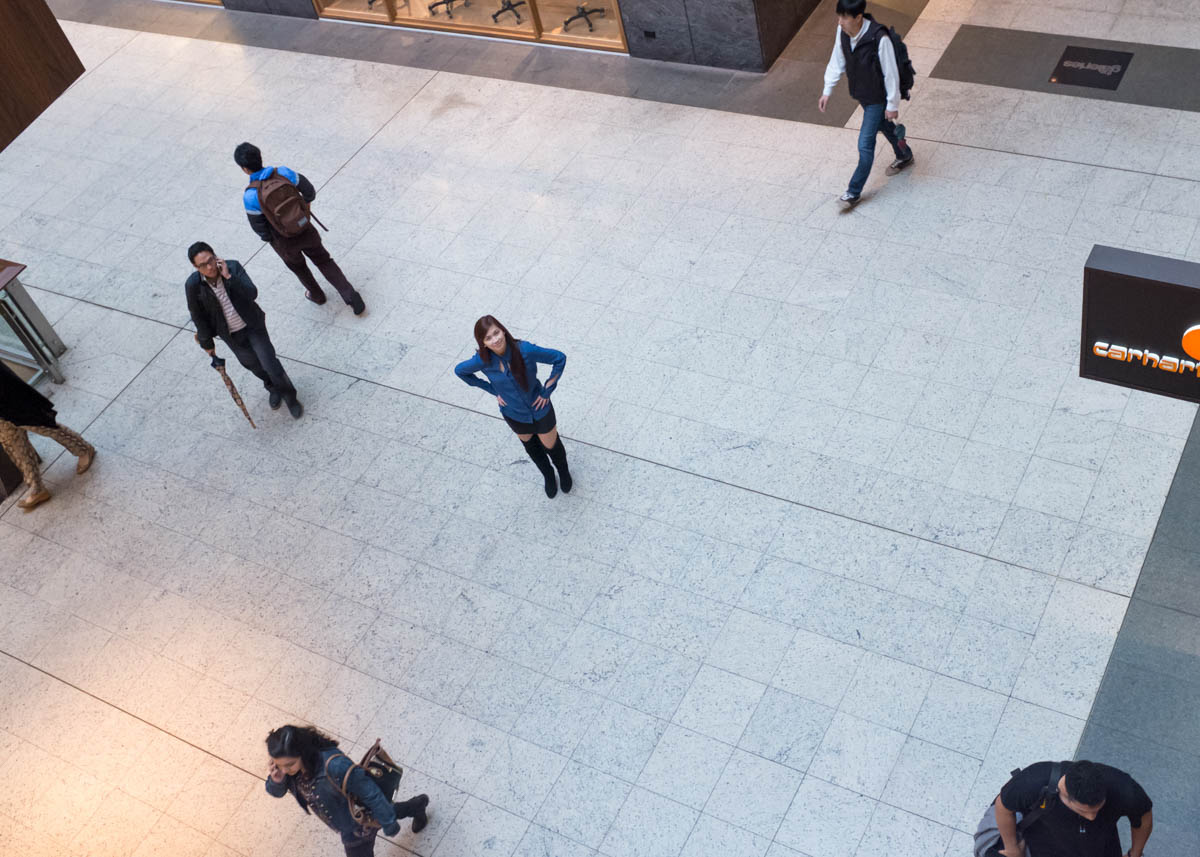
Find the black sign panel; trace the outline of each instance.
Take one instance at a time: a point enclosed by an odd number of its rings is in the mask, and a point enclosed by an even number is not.
[[[1097,245],[1093,249],[1085,266],[1084,279],[1080,371],[1082,377],[1200,403],[1200,264]]]
[[[1050,78],[1051,83],[1068,84],[1110,90],[1116,90],[1133,57],[1132,53],[1074,46],[1068,46],[1065,50]]]

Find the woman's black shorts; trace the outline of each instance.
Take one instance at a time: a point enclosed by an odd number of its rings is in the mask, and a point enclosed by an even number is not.
[[[549,411],[541,418],[532,423],[525,423],[516,421],[504,415],[505,420],[515,434],[545,434],[556,427],[556,416],[552,403]]]

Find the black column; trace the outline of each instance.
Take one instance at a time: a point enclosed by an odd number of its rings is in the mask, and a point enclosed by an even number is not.
[[[635,57],[705,65],[747,71],[762,72],[768,69],[818,4],[819,0],[621,0],[621,12],[630,54]]]

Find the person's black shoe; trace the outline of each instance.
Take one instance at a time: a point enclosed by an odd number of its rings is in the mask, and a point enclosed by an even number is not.
[[[282,394],[276,390],[271,390],[269,393],[269,405],[272,410],[276,410],[280,408],[282,401]]]
[[[349,303],[355,315],[361,315],[365,310],[365,303],[359,293],[355,291]]]
[[[296,398],[292,398],[287,404],[289,412],[294,419],[299,419],[303,413],[303,405]]]
[[[421,808],[418,814],[414,816],[411,829],[413,833],[420,833],[426,826],[428,822],[428,817],[426,809],[430,801],[428,795],[423,794],[418,796],[417,800],[421,801]]]

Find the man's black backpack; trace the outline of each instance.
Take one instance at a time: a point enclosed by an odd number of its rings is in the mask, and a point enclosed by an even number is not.
[[[892,43],[897,65],[901,98],[905,100],[910,100],[910,93],[914,85],[916,72],[913,66],[906,46],[901,37],[894,27],[887,26],[880,24],[884,26],[888,37]]]

